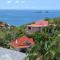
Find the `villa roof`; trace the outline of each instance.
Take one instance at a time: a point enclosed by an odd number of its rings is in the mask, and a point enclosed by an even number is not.
[[[10,43],[11,46],[15,48],[27,48],[34,44],[34,42],[32,38],[28,38],[27,36],[23,36],[21,37],[20,37]]]
[[[48,26],[48,21],[40,20],[38,21],[36,21],[35,24],[28,25],[28,26],[35,27],[41,27]]]
[[[40,20],[39,20],[34,23],[36,24],[40,24],[41,25],[48,24],[48,21]]]

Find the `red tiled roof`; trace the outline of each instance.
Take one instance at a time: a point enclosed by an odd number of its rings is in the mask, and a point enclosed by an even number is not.
[[[40,25],[44,26],[48,26],[48,21],[40,20],[38,21],[37,21],[34,23]]]
[[[39,27],[48,26],[48,21],[40,20],[38,21],[36,21],[35,24],[28,25],[28,26],[35,27]]]
[[[28,38],[27,36],[23,36],[16,39],[16,40],[10,43],[11,46],[15,48],[27,48],[34,44],[34,42],[32,38]],[[29,44],[24,44],[28,42],[29,42]]]

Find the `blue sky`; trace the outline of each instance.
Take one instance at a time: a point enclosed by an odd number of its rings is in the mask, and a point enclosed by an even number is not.
[[[60,0],[0,0],[0,9],[26,9],[39,10],[60,10]]]

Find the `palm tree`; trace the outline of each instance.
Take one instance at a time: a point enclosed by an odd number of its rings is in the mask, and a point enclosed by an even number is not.
[[[28,49],[27,54],[27,58],[26,56],[25,60],[29,60],[27,59],[32,60],[57,60],[58,54],[59,56],[60,51],[58,52],[60,46],[60,42],[59,44],[58,40],[52,38],[54,37],[52,37],[47,34],[41,33],[43,34],[39,33],[35,33],[33,39],[35,40],[36,44],[30,48]]]

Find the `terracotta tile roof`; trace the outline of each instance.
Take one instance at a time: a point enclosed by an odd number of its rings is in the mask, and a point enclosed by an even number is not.
[[[48,26],[48,21],[40,20],[41,21],[36,21],[35,24],[28,25],[28,26],[35,27],[41,27]]]
[[[34,44],[34,42],[32,38],[28,38],[27,36],[23,36],[16,39],[16,40],[11,42],[10,45],[15,48],[27,48]]]
[[[34,23],[39,25],[46,26],[44,25],[48,26],[48,21],[41,20],[37,21]]]

